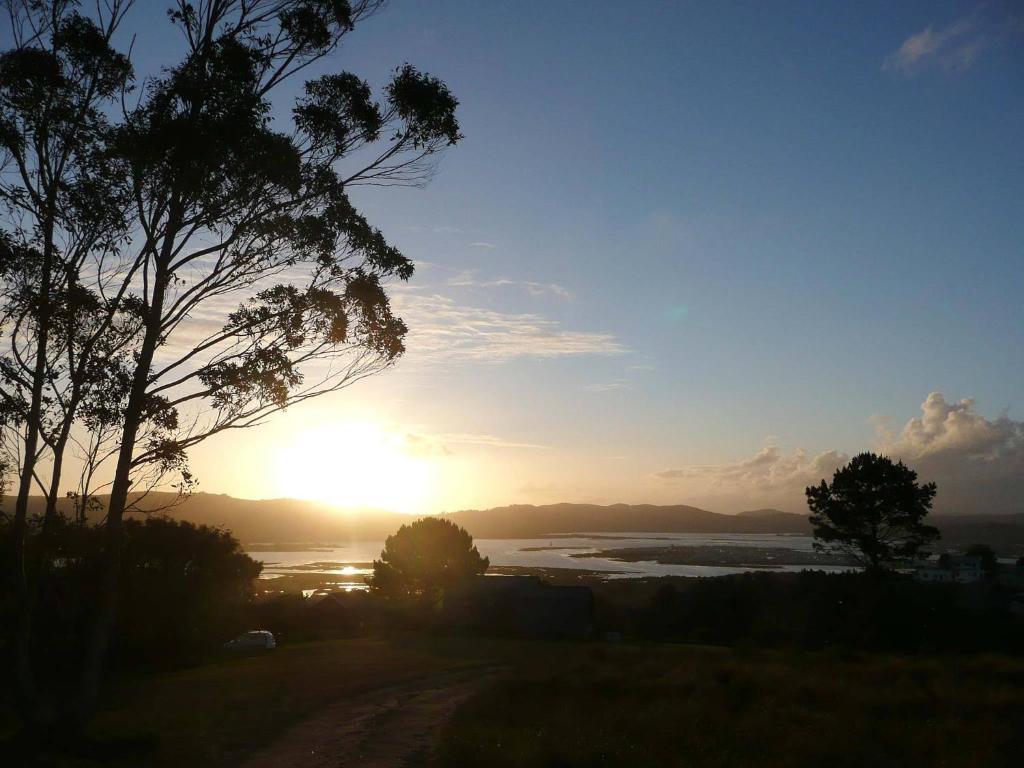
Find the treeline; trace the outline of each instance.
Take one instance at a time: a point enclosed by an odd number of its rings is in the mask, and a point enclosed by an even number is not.
[[[994,581],[972,584],[922,584],[898,573],[751,573],[726,577],[592,581],[594,639],[602,642],[611,632],[630,640],[768,647],[835,648],[898,652],[938,651],[1017,652],[1024,650],[1024,616],[1020,616],[1019,587]],[[229,531],[156,517],[126,521],[122,552],[123,574],[118,593],[119,610],[111,658],[121,670],[167,668],[199,663],[218,654],[223,643],[248,629],[268,629],[284,643],[411,630],[441,633],[468,631],[445,623],[447,594],[400,600],[382,593],[338,592],[310,599],[297,594],[265,594],[260,588],[261,564],[244,553]],[[47,531],[46,560],[33,564],[40,578],[35,621],[41,630],[32,653],[51,686],[58,689],[78,663],[102,564],[103,528],[64,522]],[[16,610],[9,592],[0,593],[0,645],[10,649]],[[7,558],[11,544],[10,526],[0,525],[0,556]],[[480,621],[469,631],[500,634],[500,629]]]
[[[118,609],[115,630],[111,635],[111,663],[124,668],[176,666],[200,661],[247,627],[251,617],[254,584],[263,566],[245,554],[229,531],[156,517],[146,520],[126,520],[121,548],[122,575],[118,590]],[[34,538],[46,537],[45,545],[33,549],[47,554],[32,565],[38,577],[38,592],[33,619],[38,630],[33,651],[37,666],[55,687],[71,683],[90,624],[90,615],[101,580],[104,529],[100,526],[79,525],[60,519],[45,533],[34,533]],[[13,640],[16,610],[11,592],[3,591],[0,603],[0,643],[7,648]],[[0,526],[0,546],[6,562],[13,544],[10,525]]]
[[[753,573],[705,579],[662,579],[654,591],[628,593],[640,585],[606,584],[595,587],[598,631],[618,631],[634,637],[659,641],[736,645],[776,646],[815,649],[834,647],[874,651],[913,652],[923,651],[1018,652],[1024,649],[1024,618],[1013,611],[1017,589],[996,583],[958,584],[922,584],[900,574],[829,573],[807,571],[791,574]]]

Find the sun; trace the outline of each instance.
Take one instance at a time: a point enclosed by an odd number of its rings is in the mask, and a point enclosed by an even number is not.
[[[410,513],[422,513],[432,495],[436,468],[432,459],[411,453],[404,434],[371,422],[346,422],[336,425],[305,430],[297,434],[279,451],[276,463],[277,486],[281,494],[288,497],[323,501],[343,507],[363,507]]]

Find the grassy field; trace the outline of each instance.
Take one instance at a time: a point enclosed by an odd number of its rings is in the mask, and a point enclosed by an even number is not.
[[[688,646],[616,646],[573,649],[529,665],[473,698],[458,711],[444,733],[434,768],[481,766],[531,768],[562,766],[825,766],[829,768],[903,766],[1018,766],[1024,751],[1024,661],[993,657],[963,658],[946,657],[910,658],[783,652],[749,652]]]
[[[121,758],[104,764],[120,766],[231,766],[290,727],[344,697],[357,698],[366,691],[436,673],[498,663],[508,672],[461,707],[443,732],[433,768],[524,766],[747,766],[989,766],[1018,765],[1024,750],[1024,660],[1001,657],[918,657],[741,650],[682,645],[537,643],[483,639],[404,636],[387,639],[350,639],[285,646],[268,655],[225,660],[171,674],[138,677],[116,683],[107,699],[117,703],[99,716],[92,733],[103,743],[120,746]],[[61,761],[53,765],[94,765],[93,760]]]
[[[349,639],[291,645],[263,655],[231,658],[169,674],[143,675],[113,682],[104,700],[113,703],[98,716],[91,730],[103,763],[125,766],[228,766],[236,764],[239,758],[341,697],[358,697],[361,692],[421,676],[487,663],[488,657],[465,647],[455,650],[415,640]],[[92,759],[71,760],[61,757],[54,765],[92,765],[100,762]]]

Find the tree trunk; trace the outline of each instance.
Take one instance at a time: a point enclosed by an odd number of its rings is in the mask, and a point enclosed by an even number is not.
[[[52,718],[52,714],[44,704],[36,685],[32,662],[32,617],[34,602],[29,573],[28,530],[28,505],[39,442],[43,390],[46,377],[46,357],[49,339],[51,275],[53,258],[53,221],[49,217],[45,226],[42,271],[39,290],[39,309],[35,359],[23,459],[21,468],[12,529],[14,552],[11,565],[16,601],[13,649],[13,668],[15,699],[20,716],[30,728],[44,726]]]
[[[50,530],[57,516],[57,504],[59,489],[62,473],[63,456],[68,442],[72,420],[69,415],[62,427],[61,433],[54,445],[54,454],[49,489],[47,497],[42,529],[44,537]]]
[[[115,617],[121,562],[122,523],[130,487],[135,445],[142,420],[153,357],[160,339],[163,309],[167,278],[162,273],[158,273],[148,314],[146,331],[140,351],[125,412],[121,443],[106,516],[103,558],[99,595],[91,632],[88,638],[80,672],[78,691],[70,715],[73,727],[80,728],[90,719],[95,710],[104,661]],[[165,251],[170,251],[169,246],[165,243]]]

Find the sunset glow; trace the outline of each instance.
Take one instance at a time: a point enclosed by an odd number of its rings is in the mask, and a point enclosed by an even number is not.
[[[414,0],[7,0],[0,15],[0,649],[1,765],[416,765],[501,768],[679,766],[1024,765],[1024,662],[1024,0],[905,0],[901,2],[418,2]]]
[[[299,432],[279,453],[275,467],[277,492],[282,496],[323,501],[340,506],[376,508],[411,513],[422,512],[434,490],[436,469],[431,459],[410,454],[402,434],[370,422],[351,422]]]

